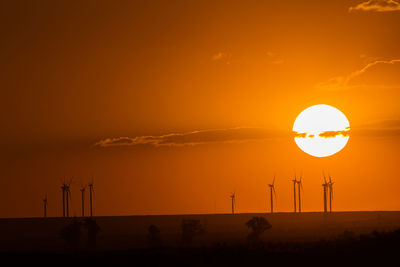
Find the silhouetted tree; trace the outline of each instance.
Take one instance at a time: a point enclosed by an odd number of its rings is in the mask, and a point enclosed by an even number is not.
[[[87,230],[88,238],[87,240],[88,248],[93,249],[96,247],[97,237],[98,233],[100,232],[100,228],[96,222],[96,221],[91,218],[86,218],[85,220],[85,224],[84,224]]]
[[[80,241],[81,237],[81,222],[76,220],[75,220],[60,230],[60,234],[61,236],[67,243],[70,248],[75,250],[79,248]]]
[[[161,241],[160,230],[157,226],[153,225],[150,225],[148,228],[148,233],[147,237],[149,242],[149,245],[153,247],[161,246]]]
[[[182,231],[182,240],[184,244],[189,245],[191,244],[195,236],[203,233],[205,231],[204,230],[199,220],[182,220],[182,225],[181,223]]]
[[[253,218],[249,220],[245,225],[253,231],[247,237],[249,244],[253,245],[261,243],[260,242],[260,236],[264,231],[269,229],[272,227],[270,223],[263,217],[253,217]]]

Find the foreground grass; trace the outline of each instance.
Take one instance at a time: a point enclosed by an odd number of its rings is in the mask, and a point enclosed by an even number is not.
[[[356,236],[351,232],[345,232],[334,240],[313,242],[258,243],[249,245],[228,246],[221,242],[209,247],[181,247],[177,248],[165,247],[154,247],[142,249],[98,251],[81,251],[58,253],[6,253],[0,254],[1,259],[3,263],[8,263],[30,265],[36,264],[58,266],[62,265],[87,266],[101,265],[110,266],[120,265],[127,266],[243,266],[276,264],[280,265],[304,263],[308,266],[321,265],[346,265],[358,266],[362,264],[370,264],[374,263],[383,266],[384,262],[391,261],[393,266],[397,266],[400,261],[400,230],[389,232],[376,232],[366,235]]]

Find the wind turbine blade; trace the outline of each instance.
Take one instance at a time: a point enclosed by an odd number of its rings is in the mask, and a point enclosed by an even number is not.
[[[274,185],[276,176],[275,177],[275,173],[274,176],[273,180],[272,185]]]

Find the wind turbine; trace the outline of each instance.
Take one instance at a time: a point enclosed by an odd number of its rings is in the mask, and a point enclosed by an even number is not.
[[[86,186],[82,186],[80,190],[81,191],[82,205],[82,217],[86,216],[85,215],[84,209],[85,205],[84,206],[85,201],[84,203],[85,198],[85,194]]]
[[[334,181],[333,183],[330,175],[329,173],[329,181],[328,185],[329,193],[329,211],[332,212],[332,207],[333,191],[333,187]]]
[[[296,174],[295,172],[295,177],[293,181],[292,179],[293,185],[294,201],[294,211],[296,214],[297,209],[296,202],[296,189],[297,179]]]
[[[298,187],[298,195],[299,213],[301,213],[301,191],[303,191],[302,182],[302,174],[300,175],[300,179],[301,180],[297,181]]]
[[[45,196],[43,200],[43,205],[44,211],[43,209],[44,215],[44,217],[47,217],[47,202],[48,202],[47,198],[47,194],[45,194]]]
[[[66,197],[66,216],[69,217],[69,201],[71,198],[70,184],[71,184],[72,181],[70,181],[70,183],[66,184],[65,193],[66,191],[65,199]]]
[[[235,193],[233,193],[229,196],[231,197],[232,209],[232,214],[234,214],[235,208]]]
[[[61,187],[62,191],[62,198],[63,212],[63,216],[64,218],[66,214],[65,210],[66,212],[65,207],[65,199],[67,187],[67,184],[65,183],[65,179],[64,182],[63,182]]]
[[[88,185],[89,189],[89,193],[90,209],[90,215],[92,218],[93,214],[93,196],[94,192],[93,183],[93,177],[92,179],[92,183],[91,181]]]
[[[323,187],[323,192],[324,208],[324,213],[327,213],[327,195],[328,185],[329,185],[326,180],[325,174],[323,172],[324,182],[322,185]]]
[[[274,185],[275,181],[275,174],[273,180],[272,184],[268,184],[268,185],[270,189],[270,197],[271,211],[271,215],[273,212],[273,197],[274,195],[276,199],[276,194]]]

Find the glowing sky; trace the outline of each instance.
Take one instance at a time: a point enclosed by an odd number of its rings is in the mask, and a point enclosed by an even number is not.
[[[322,171],[330,172],[335,181],[334,210],[400,210],[400,167],[398,163],[400,143],[400,49],[400,4],[396,1],[172,1],[121,1],[118,5],[109,1],[67,1],[60,3],[44,1],[1,1],[0,6],[0,30],[3,40],[0,44],[0,119],[2,130],[0,134],[0,203],[1,217],[41,216],[42,198],[47,191],[49,201],[48,215],[61,215],[60,179],[74,176],[72,214],[80,214],[79,187],[94,174],[96,193],[96,215],[107,215],[193,213],[230,212],[230,192],[236,191],[238,212],[263,212],[268,208],[267,187],[276,172],[277,211],[292,211],[291,177],[295,171],[303,171],[304,211],[322,210]],[[334,156],[322,159],[309,156],[297,148],[291,132],[295,118],[304,108],[321,103],[332,105],[345,113],[351,124],[351,137],[345,148]]]

